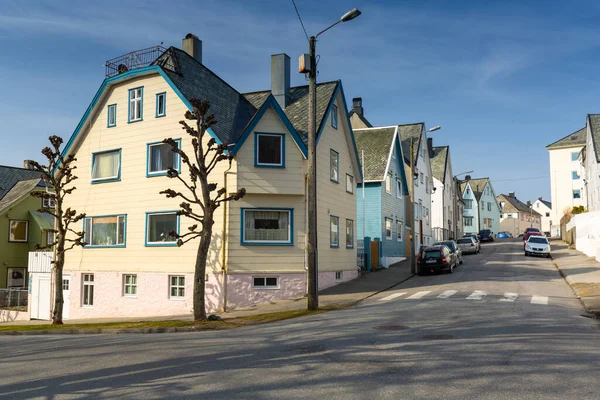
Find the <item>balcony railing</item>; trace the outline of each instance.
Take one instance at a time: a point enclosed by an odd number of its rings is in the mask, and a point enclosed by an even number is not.
[[[131,70],[145,67],[150,65],[162,54],[167,50],[163,47],[160,45],[148,48],[131,52],[107,61],[105,65],[106,67],[106,79]]]

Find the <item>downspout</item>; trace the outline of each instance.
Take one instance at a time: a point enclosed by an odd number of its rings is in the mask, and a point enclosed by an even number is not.
[[[309,283],[308,256],[308,176],[306,173],[305,178],[304,196],[305,202],[305,216],[304,220],[305,244],[304,268],[306,272],[306,296],[308,296],[309,289],[308,287]]]
[[[228,270],[226,262],[226,258],[227,232],[227,219],[228,207],[227,209],[228,201],[223,202],[223,213],[222,236],[222,247],[221,251],[222,253],[221,257],[222,267],[223,291],[223,303],[222,312],[227,312],[227,290]],[[230,164],[229,168],[224,171],[224,181],[225,197],[227,197],[227,176],[231,169],[232,164]]]

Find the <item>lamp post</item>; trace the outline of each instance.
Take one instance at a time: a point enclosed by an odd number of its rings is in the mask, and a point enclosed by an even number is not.
[[[416,228],[415,209],[414,181],[415,179],[415,168],[414,161],[415,157],[414,150],[414,137],[411,137],[410,144],[410,164],[409,162],[410,170],[410,187],[409,194],[411,209],[410,213],[411,218],[410,220],[412,225],[411,230],[410,241],[411,239],[410,248],[410,259],[411,273],[416,274],[417,270],[416,260],[417,249],[415,237]],[[439,125],[431,128],[426,131],[428,132],[432,132],[442,129]]]
[[[317,234],[317,179],[316,156],[316,77],[317,73],[316,68],[316,38],[323,33],[341,22],[346,22],[358,17],[361,13],[358,9],[354,8],[344,14],[340,19],[323,30],[316,35],[309,38],[309,66],[308,70],[309,84],[308,127],[308,228],[307,236],[308,262],[308,310],[318,310],[318,257]]]

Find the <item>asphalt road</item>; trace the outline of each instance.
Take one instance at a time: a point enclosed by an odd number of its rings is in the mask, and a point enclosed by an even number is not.
[[[21,337],[1,337],[0,398],[189,398],[222,399],[241,398],[266,399],[483,399],[599,399],[600,389],[597,384],[600,371],[600,334],[598,321],[583,317],[584,309],[548,259],[523,257],[521,241],[514,240],[484,245],[480,255],[465,256],[465,263],[452,274],[416,277],[353,308],[268,325],[218,332],[142,335],[100,335]]]

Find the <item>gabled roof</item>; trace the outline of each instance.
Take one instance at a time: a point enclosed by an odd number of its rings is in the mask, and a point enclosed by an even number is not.
[[[538,198],[538,200],[544,204],[546,206],[551,209],[552,209],[552,205],[551,202],[541,199],[543,198]]]
[[[364,166],[364,177],[365,181],[381,181],[385,179],[385,174],[389,157],[395,134],[397,128],[393,126],[391,127],[382,127],[374,128],[354,129],[353,132],[359,154],[364,150],[365,165]]]
[[[0,166],[0,200],[4,198],[10,190],[14,187],[16,183],[20,181],[33,179],[37,178],[40,181],[40,173],[32,170],[22,168],[6,166]]]
[[[490,178],[485,178],[471,179],[468,181],[462,181],[460,185],[461,193],[465,192],[467,182],[469,183],[477,202],[479,202],[486,184],[487,184]]]
[[[433,155],[430,159],[433,177],[434,177],[443,183],[445,183],[445,175],[447,167],[449,151],[449,146],[440,146],[432,148]]]
[[[588,116],[591,133],[592,142],[597,163],[600,163],[600,114],[589,114]],[[587,137],[586,140],[587,142]]]
[[[511,197],[505,194],[501,194],[497,196],[497,200],[500,204],[501,200],[507,203],[502,208],[502,212],[506,213],[507,212],[532,213],[533,215],[541,217],[542,215],[532,209],[524,203],[519,200],[515,197]]]
[[[308,141],[308,85],[304,86],[292,87],[290,90],[290,99],[284,110],[285,114],[298,133],[304,144],[307,145]],[[317,134],[321,132],[323,121],[326,120],[330,104],[340,85],[340,80],[336,81],[326,82],[317,84],[317,119],[316,123],[317,129]],[[270,90],[256,92],[246,93],[242,95],[257,109],[261,107],[271,93]]]
[[[585,146],[586,142],[587,131],[587,127],[584,127],[557,141],[550,144],[546,146],[546,149],[551,150],[560,148],[564,148]]]
[[[210,112],[214,114],[217,122],[212,128],[216,136],[224,143],[233,144],[241,134],[259,106],[253,106],[246,98],[204,65],[184,51],[170,46],[152,65],[159,65],[177,88],[186,99],[195,98],[210,101]],[[167,65],[175,67],[168,69]]]
[[[414,148],[414,156],[415,154],[414,165],[417,165],[418,155],[420,150],[421,144],[422,133],[424,128],[424,123],[422,122],[420,123],[400,125],[398,127],[398,133],[401,141],[404,160],[407,165],[410,165],[410,155],[411,139],[416,139],[413,144]]]
[[[32,192],[39,184],[41,180],[38,176],[37,178],[27,180],[23,180],[16,182],[9,192],[0,200],[0,215],[2,214],[16,204],[20,202]]]
[[[348,117],[350,118],[354,115],[356,115],[365,126],[369,128],[373,127],[372,125],[364,116],[357,113],[356,114],[354,110],[352,110],[348,113]]]

